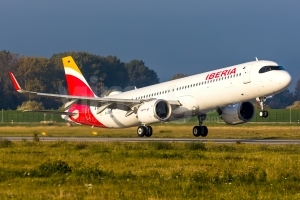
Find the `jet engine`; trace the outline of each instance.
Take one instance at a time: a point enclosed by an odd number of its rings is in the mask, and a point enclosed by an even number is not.
[[[255,109],[252,103],[250,102],[241,102],[243,103],[238,103],[233,105],[229,105],[220,110],[222,110],[221,118],[225,121],[224,122],[227,124],[232,125],[244,123],[248,122],[253,118],[255,113]]]
[[[158,99],[160,100],[155,99],[155,100],[148,101],[143,103],[138,109],[137,114],[139,121],[145,124],[149,124],[161,121],[165,121],[169,119],[171,115],[172,111],[171,105],[166,101],[164,100]]]

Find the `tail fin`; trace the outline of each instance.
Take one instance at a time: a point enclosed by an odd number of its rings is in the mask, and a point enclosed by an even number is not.
[[[65,72],[65,75],[67,83],[69,95],[79,96],[92,97],[96,97],[96,96],[87,82],[83,76],[80,70],[71,56],[69,56],[62,58],[62,59]]]

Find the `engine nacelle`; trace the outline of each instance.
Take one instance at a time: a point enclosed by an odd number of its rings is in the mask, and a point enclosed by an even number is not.
[[[255,109],[252,103],[250,102],[244,102],[242,103],[235,104],[233,105],[229,105],[223,108],[222,111],[221,117],[227,125],[228,124],[232,125],[239,124],[249,122],[254,116],[255,112]]]
[[[171,115],[172,111],[171,105],[166,101],[164,100],[158,99],[160,100],[155,99],[147,102],[144,102],[138,109],[137,114],[139,121],[143,123],[144,124],[149,124],[162,121],[165,121],[169,119]]]

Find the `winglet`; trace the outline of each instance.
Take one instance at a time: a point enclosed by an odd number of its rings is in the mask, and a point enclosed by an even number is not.
[[[24,92],[23,91],[15,77],[12,72],[9,72],[9,75],[12,82],[16,91],[20,93]]]

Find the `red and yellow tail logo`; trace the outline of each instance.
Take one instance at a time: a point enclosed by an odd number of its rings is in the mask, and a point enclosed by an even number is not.
[[[96,96],[92,90],[83,76],[81,72],[75,62],[71,56],[69,56],[62,58],[62,59],[65,72],[65,75],[67,83],[69,95],[79,96],[92,97],[96,97]]]

